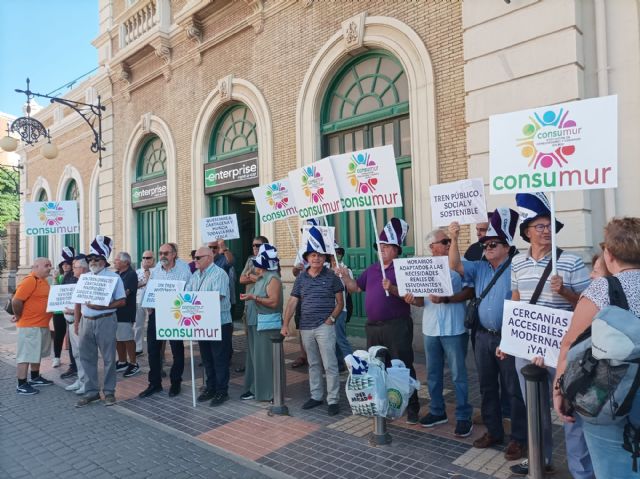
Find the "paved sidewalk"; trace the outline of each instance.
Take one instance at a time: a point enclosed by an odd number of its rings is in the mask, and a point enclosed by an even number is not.
[[[189,358],[186,363],[182,394],[174,399],[167,396],[169,379],[165,379],[165,391],[146,399],[138,399],[137,394],[146,387],[146,355],[140,358],[143,372],[127,380],[119,373],[116,394],[118,405],[109,411],[110,417],[121,416],[130,428],[139,422],[131,417],[159,424],[196,442],[213,446],[248,461],[296,478],[436,478],[506,478],[511,477],[508,467],[516,462],[505,462],[501,448],[483,450],[475,449],[470,444],[486,430],[481,424],[476,424],[471,438],[461,439],[454,437],[454,392],[449,378],[445,382],[445,397],[448,407],[450,422],[430,429],[407,425],[404,418],[390,423],[389,428],[393,441],[390,446],[370,447],[366,436],[372,431],[372,420],[352,415],[343,391],[346,374],[341,377],[341,413],[334,417],[327,416],[326,405],[307,411],[300,410],[309,393],[306,368],[291,369],[290,365],[297,356],[298,346],[295,341],[286,341],[287,384],[286,399],[291,417],[271,417],[267,414],[268,404],[237,399],[244,391],[242,374],[232,372],[230,391],[231,400],[214,409],[206,403],[192,407]],[[93,405],[79,411],[72,407],[78,396],[54,387],[35,397],[13,397],[17,402],[40,401],[52,394],[56,396],[56,413],[82,428],[87,422],[75,419],[84,414],[106,414],[103,405]],[[15,364],[15,329],[3,311],[0,315],[0,362]],[[565,465],[564,442],[561,426],[554,426],[556,478],[570,478]],[[137,461],[148,465],[146,455],[127,454],[130,444],[135,452],[139,442],[145,443],[146,439],[135,440],[126,433],[126,443],[115,440],[111,451],[133,458],[129,467],[137,467]],[[42,366],[43,375],[61,386],[71,383],[59,379],[59,374],[67,368],[68,358],[66,350],[62,356],[63,367],[51,369],[50,359],[45,359]],[[468,356],[470,399],[477,415],[480,396],[472,358]],[[243,365],[245,345],[242,330],[234,333],[234,355],[232,361],[232,370]],[[3,380],[0,401],[15,393],[15,385],[9,380]],[[417,356],[415,365],[422,383],[425,379],[424,356]],[[427,413],[428,395],[423,385],[420,391],[422,414]],[[169,469],[171,458],[180,455],[164,452],[164,467]],[[196,367],[196,385],[202,386],[202,368]],[[55,453],[55,445],[45,443],[42,447]],[[194,345],[195,364],[200,363],[196,344]],[[198,457],[202,450],[193,444],[191,448]],[[166,361],[170,364],[171,356],[168,347]],[[154,452],[143,448],[148,455]]]

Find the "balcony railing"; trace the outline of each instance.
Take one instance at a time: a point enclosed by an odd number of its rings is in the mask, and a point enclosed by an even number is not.
[[[144,0],[136,3],[126,12],[126,16],[122,21],[120,25],[120,49],[123,49],[132,44],[149,32],[157,27],[162,31],[168,31],[171,16],[170,5],[170,0]]]

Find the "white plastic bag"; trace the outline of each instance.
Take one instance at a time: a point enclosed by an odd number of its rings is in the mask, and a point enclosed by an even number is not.
[[[386,384],[388,401],[387,418],[394,419],[401,417],[404,413],[410,398],[414,391],[420,387],[420,383],[414,379],[410,377],[410,370],[403,366],[405,365],[401,362],[386,370],[387,375]]]
[[[349,358],[345,358],[347,363],[350,367],[350,374],[345,386],[345,390],[347,398],[352,409],[353,414],[367,416],[385,416],[387,412],[387,407],[388,403],[386,385],[386,371],[383,363],[375,358],[369,356],[368,361],[365,361],[362,354],[354,354],[355,357]]]

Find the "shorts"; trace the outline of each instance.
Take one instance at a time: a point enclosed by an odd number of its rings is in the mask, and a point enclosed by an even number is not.
[[[17,328],[18,332],[16,363],[31,363],[36,364],[40,363],[42,358],[48,356],[51,351],[51,333],[47,327],[22,327]]]
[[[116,341],[120,342],[125,341],[132,341],[135,339],[133,327],[133,323],[127,322],[118,322],[117,324],[116,337]]]

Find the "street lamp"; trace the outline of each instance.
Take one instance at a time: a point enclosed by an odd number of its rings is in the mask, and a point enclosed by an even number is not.
[[[51,142],[52,137],[48,129],[38,120],[30,116],[31,110],[30,102],[32,98],[37,97],[50,99],[51,103],[59,103],[72,109],[78,113],[90,127],[94,135],[94,141],[91,146],[91,151],[98,154],[100,167],[102,159],[102,151],[106,150],[102,138],[102,112],[107,109],[101,103],[99,95],[97,105],[89,104],[32,92],[29,86],[31,81],[27,77],[27,90],[15,89],[19,93],[23,93],[27,96],[26,111],[26,116],[18,118],[7,127],[7,135],[0,140],[0,148],[8,152],[14,152],[18,146],[18,139],[12,137],[10,133],[17,133],[22,141],[28,145],[32,145],[38,142],[41,137],[47,139],[47,143],[41,148],[42,155],[49,160],[57,156],[58,150],[55,144]],[[95,125],[97,120],[97,130]]]

